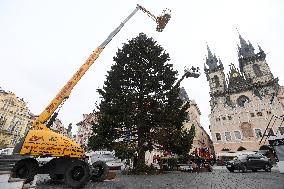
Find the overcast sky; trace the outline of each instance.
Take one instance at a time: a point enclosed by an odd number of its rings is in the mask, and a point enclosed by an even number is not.
[[[284,33],[284,1],[280,0],[200,0],[196,1],[186,0],[105,0],[101,1],[89,0],[80,1],[66,0],[0,0],[0,62],[1,66],[0,81],[0,87],[5,90],[14,92],[19,97],[26,101],[32,113],[40,114],[70,78],[85,61],[93,50],[103,42],[107,37],[135,8],[137,3],[143,6],[155,15],[160,14],[164,8],[171,9],[172,17],[162,34],[155,31],[156,25],[148,16],[141,11],[137,12],[134,16],[108,45],[90,69],[74,88],[70,97],[64,105],[59,116],[66,128],[70,122],[74,125],[83,119],[83,113],[90,113],[94,108],[95,102],[99,100],[99,96],[95,89],[102,88],[107,72],[113,63],[113,58],[118,49],[141,32],[145,33],[148,37],[153,37],[170,55],[173,66],[182,75],[184,67],[199,66],[202,71],[201,77],[197,79],[192,78],[186,79],[181,84],[186,90],[190,99],[195,99],[201,111],[201,123],[208,132],[209,121],[208,116],[210,112],[209,99],[209,86],[203,71],[205,60],[207,54],[206,43],[210,46],[211,50],[222,60],[227,74],[230,62],[238,66],[237,46],[239,42],[237,28],[244,39],[249,40],[257,50],[258,43],[267,54],[266,59],[275,77],[279,77],[279,84],[284,85],[283,67]]]

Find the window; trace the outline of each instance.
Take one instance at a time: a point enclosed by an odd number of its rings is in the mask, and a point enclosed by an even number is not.
[[[231,139],[231,137],[230,132],[225,132],[225,139],[226,141],[230,141]]]
[[[250,154],[249,156],[248,154],[248,159],[255,159],[255,160],[263,158],[263,156],[261,155],[254,154]]]
[[[284,127],[279,127],[278,129],[281,135],[284,135]]]
[[[250,113],[251,117],[255,117],[254,113]]]
[[[226,120],[226,117],[222,117],[223,120]]]
[[[228,116],[228,119],[231,120],[232,120],[232,116]]]
[[[220,133],[216,133],[216,140],[219,141],[221,140],[221,134]]]
[[[241,138],[241,136],[240,131],[234,131],[235,139],[240,140]]]
[[[230,149],[225,147],[220,151],[230,151]],[[222,157],[222,156],[221,155],[221,157]],[[224,156],[223,155],[223,157],[224,157]]]
[[[219,78],[216,74],[213,78],[213,81],[215,85],[215,87],[219,87],[220,85]]]
[[[259,77],[263,75],[261,70],[260,69],[259,65],[255,64],[253,64],[253,69],[256,76]]]
[[[270,115],[271,113],[271,111],[267,111],[267,115]]]
[[[220,118],[216,118],[216,121],[220,121]]]
[[[237,100],[237,102],[240,107],[244,107],[244,105],[245,103],[250,101],[250,100],[247,96],[243,95],[239,96],[239,98]]]
[[[257,116],[262,116],[262,112],[257,112]]]
[[[241,151],[248,150],[242,146],[240,146],[237,150],[237,151]]]
[[[256,140],[257,139],[262,137],[261,129],[255,129]]]

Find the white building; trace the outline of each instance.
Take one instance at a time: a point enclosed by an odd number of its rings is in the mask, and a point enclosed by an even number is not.
[[[83,146],[87,146],[88,144],[89,137],[93,134],[92,127],[92,126],[97,120],[97,113],[91,113],[87,114],[83,114],[83,120],[76,124],[78,126],[78,130],[76,136],[76,141],[79,145]]]

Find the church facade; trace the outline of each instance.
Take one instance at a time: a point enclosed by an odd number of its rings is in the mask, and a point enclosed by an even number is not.
[[[259,45],[257,54],[253,45],[245,40],[239,34],[240,44],[238,47],[238,69],[235,65],[231,64],[229,73],[225,77],[224,67],[220,59],[217,59],[215,54],[212,53],[207,45],[208,53],[204,69],[210,88],[210,102],[211,112],[209,116],[210,122],[210,129],[215,152],[217,156],[224,152],[238,152],[240,151],[253,152],[267,147],[268,142],[263,135],[272,134],[279,132],[284,132],[281,119],[272,119],[273,115],[280,117],[284,113],[283,102],[283,88],[278,83],[278,78],[274,77],[266,60],[266,54]],[[267,128],[268,124],[272,125]]]

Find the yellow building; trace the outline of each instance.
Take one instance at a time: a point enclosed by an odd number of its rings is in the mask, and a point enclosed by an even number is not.
[[[29,110],[26,105],[28,104],[24,101],[24,100],[17,97],[14,93],[5,91],[0,88],[0,148],[7,147],[14,147],[21,137],[23,137],[30,127],[31,125],[31,115]]]
[[[191,153],[207,148],[212,154],[214,154],[214,150],[212,141],[211,139],[203,127],[201,126],[200,121],[200,117],[201,113],[195,101],[196,100],[188,100],[190,104],[190,106],[187,111],[188,113],[188,120],[184,125],[186,129],[190,129],[193,124],[195,127],[195,136],[193,140],[192,149],[190,150],[190,154]]]

